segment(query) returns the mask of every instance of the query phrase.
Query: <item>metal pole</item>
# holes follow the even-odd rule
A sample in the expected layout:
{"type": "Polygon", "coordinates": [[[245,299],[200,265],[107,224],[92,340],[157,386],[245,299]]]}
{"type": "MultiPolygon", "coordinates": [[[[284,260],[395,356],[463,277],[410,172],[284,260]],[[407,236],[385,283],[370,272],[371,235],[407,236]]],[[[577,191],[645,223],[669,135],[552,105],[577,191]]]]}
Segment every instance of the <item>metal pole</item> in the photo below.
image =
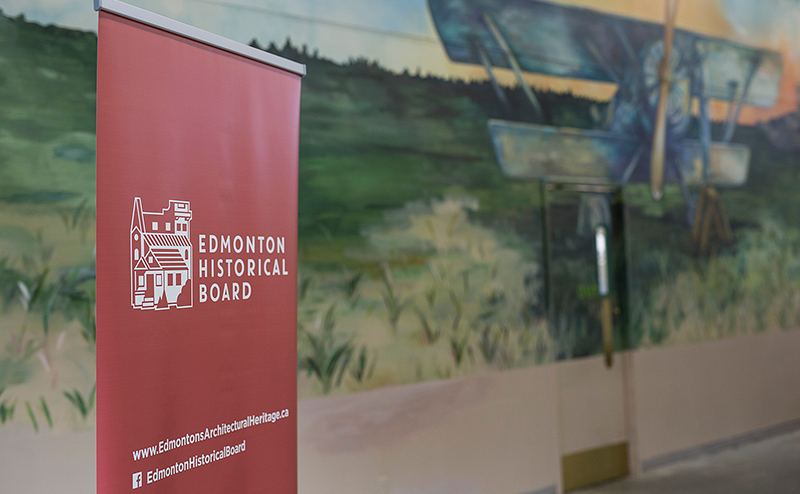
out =
{"type": "Polygon", "coordinates": [[[520,66],[517,60],[505,39],[493,21],[488,13],[484,13],[484,21],[498,44],[505,54],[514,73],[519,83],[528,99],[535,110],[536,116],[539,121],[543,121],[543,111],[541,105],[528,84],[524,79],[520,66]]]}
{"type": "Polygon", "coordinates": [[[723,142],[730,142],[733,136],[743,104],[747,99],[752,82],[761,62],[761,58],[756,58],[752,60],[745,82],[743,91],[738,101],[736,109],[732,119],[727,121],[723,142]]]}
{"type": "Polygon", "coordinates": [[[485,49],[478,39],[474,44],[479,56],[479,58],[489,77],[490,82],[502,105],[508,110],[510,110],[509,102],[501,86],[495,77],[489,56],[485,49]]]}

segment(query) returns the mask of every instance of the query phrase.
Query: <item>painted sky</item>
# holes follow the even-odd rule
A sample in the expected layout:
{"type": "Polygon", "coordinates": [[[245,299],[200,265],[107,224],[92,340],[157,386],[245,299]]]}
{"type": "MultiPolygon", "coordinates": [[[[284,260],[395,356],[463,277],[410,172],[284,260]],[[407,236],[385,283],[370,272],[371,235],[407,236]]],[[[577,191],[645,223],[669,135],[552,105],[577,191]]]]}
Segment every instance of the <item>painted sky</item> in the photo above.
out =
{"type": "MultiPolygon", "coordinates": [[[[427,0],[130,0],[133,4],[242,42],[248,42],[254,38],[263,43],[273,41],[281,43],[290,37],[294,43],[318,50],[321,55],[340,61],[360,57],[378,60],[385,66],[396,71],[407,70],[450,77],[483,79],[483,69],[451,63],[445,55],[427,10],[427,0]]],[[[785,55],[783,84],[778,103],[771,109],[744,108],[741,121],[753,122],[791,111],[797,107],[796,88],[800,80],[800,2],[796,0],[680,0],[677,27],[691,31],[780,51],[785,55]]],[[[22,11],[29,20],[91,30],[96,30],[96,17],[90,0],[2,0],[2,10],[14,16],[22,11]]],[[[654,22],[661,22],[664,14],[662,0],[551,0],[555,3],[578,6],[654,22]]],[[[614,85],[562,79],[532,74],[526,76],[535,87],[571,92],[600,99],[608,99],[616,89],[614,85]]],[[[716,102],[713,109],[715,118],[722,118],[726,109],[724,104],[716,102]]],[[[503,83],[514,84],[514,78],[510,73],[501,70],[503,83]]]]}

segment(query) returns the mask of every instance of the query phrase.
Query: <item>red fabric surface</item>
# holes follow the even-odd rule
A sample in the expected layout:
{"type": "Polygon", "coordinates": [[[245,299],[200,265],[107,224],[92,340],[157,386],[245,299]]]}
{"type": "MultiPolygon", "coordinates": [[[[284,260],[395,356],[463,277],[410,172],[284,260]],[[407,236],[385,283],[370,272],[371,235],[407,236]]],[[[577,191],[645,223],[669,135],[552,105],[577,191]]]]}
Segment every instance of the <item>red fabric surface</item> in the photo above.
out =
{"type": "Polygon", "coordinates": [[[299,76],[102,11],[99,20],[97,129],[97,457],[99,494],[131,492],[133,474],[143,472],[142,487],[134,492],[207,493],[295,493],[297,488],[296,426],[297,162],[300,86],[299,76]],[[189,201],[192,214],[191,226],[193,307],[144,310],[132,306],[131,263],[131,227],[134,198],[140,196],[144,212],[161,212],[172,200],[189,201]],[[134,462],[133,451],[257,414],[289,409],[289,418],[247,428],[134,462]],[[285,254],[200,254],[199,234],[285,237],[285,254]],[[199,262],[221,258],[284,259],[288,275],[199,278],[199,262]],[[245,452],[147,484],[147,472],[246,441],[245,452]],[[248,300],[199,302],[199,284],[245,282],[251,283],[252,293],[248,300]]]}

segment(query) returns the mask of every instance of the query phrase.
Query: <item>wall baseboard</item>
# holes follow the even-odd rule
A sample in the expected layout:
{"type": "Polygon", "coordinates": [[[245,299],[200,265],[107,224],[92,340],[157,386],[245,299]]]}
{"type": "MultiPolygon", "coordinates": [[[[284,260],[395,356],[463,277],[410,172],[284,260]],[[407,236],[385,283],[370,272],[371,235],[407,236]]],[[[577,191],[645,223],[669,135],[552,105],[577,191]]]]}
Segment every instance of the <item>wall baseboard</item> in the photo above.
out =
{"type": "Polygon", "coordinates": [[[717,441],[655,457],[642,461],[642,473],[667,465],[725,451],[749,443],[756,442],[800,430],[800,418],[790,421],[763,428],[717,441]]]}
{"type": "Polygon", "coordinates": [[[556,485],[552,485],[547,487],[525,493],[523,494],[557,494],[557,487],[556,485]]]}

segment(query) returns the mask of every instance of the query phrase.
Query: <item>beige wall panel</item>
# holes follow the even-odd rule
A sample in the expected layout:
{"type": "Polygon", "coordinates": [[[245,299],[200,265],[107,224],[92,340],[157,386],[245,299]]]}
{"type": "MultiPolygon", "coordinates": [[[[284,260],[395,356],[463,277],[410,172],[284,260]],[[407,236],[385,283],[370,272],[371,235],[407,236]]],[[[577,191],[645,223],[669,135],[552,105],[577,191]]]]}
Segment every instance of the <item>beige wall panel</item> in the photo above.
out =
{"type": "MultiPolygon", "coordinates": [[[[44,430],[38,434],[34,434],[31,426],[5,425],[0,436],[0,493],[42,493],[91,494],[96,492],[96,435],[94,430],[57,434],[44,430]]],[[[25,409],[18,404],[15,414],[25,414],[25,409]]]]}
{"type": "Polygon", "coordinates": [[[642,461],[692,448],[800,418],[800,330],[744,336],[721,341],[643,350],[633,353],[633,386],[635,394],[638,449],[642,461]]]}
{"type": "Polygon", "coordinates": [[[488,375],[384,388],[374,391],[302,401],[299,407],[299,465],[300,493],[353,494],[504,494],[528,492],[558,484],[560,477],[555,399],[555,373],[552,365],[488,375]]]}
{"type": "Polygon", "coordinates": [[[619,355],[615,355],[614,364],[610,369],[605,367],[603,356],[591,357],[560,362],[555,365],[557,388],[561,455],[566,455],[612,444],[620,443],[626,440],[624,406],[623,370],[624,360],[619,355]]]}
{"type": "MultiPolygon", "coordinates": [[[[488,375],[384,388],[373,391],[304,401],[299,404],[299,493],[354,494],[513,494],[533,491],[559,483],[560,445],[566,454],[624,437],[619,415],[599,411],[581,401],[581,396],[594,400],[618,393],[615,383],[624,359],[618,359],[613,370],[606,372],[599,357],[488,375]],[[581,414],[595,421],[606,424],[602,427],[587,425],[581,414]],[[559,438],[559,415],[565,426],[559,438]]],[[[631,354],[638,451],[644,461],[800,418],[800,331],[786,331],[734,338],[729,340],[638,351],[631,354]]],[[[94,431],[57,435],[46,432],[34,436],[28,429],[5,426],[0,457],[4,475],[3,486],[18,492],[94,492],[94,431]],[[41,477],[38,471],[47,471],[54,474],[41,477]]]]}

